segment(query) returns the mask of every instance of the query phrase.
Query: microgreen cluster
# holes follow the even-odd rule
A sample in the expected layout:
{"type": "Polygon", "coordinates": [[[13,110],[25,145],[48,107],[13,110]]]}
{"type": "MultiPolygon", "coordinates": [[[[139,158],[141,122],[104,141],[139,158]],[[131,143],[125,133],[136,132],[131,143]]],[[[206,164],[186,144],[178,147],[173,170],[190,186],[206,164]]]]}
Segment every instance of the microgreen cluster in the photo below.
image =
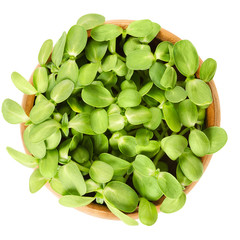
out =
{"type": "Polygon", "coordinates": [[[211,81],[215,73],[217,64],[211,57],[203,63],[200,69],[200,80],[195,76],[199,66],[199,57],[193,44],[187,40],[181,40],[175,44],[165,41],[161,42],[156,37],[161,28],[159,24],[146,20],[133,21],[125,29],[113,24],[104,24],[106,18],[97,14],[88,14],[80,18],[76,25],[72,26],[68,32],[63,34],[54,46],[52,40],[45,41],[40,49],[38,60],[40,64],[33,73],[33,85],[18,73],[12,72],[12,80],[15,86],[25,94],[36,95],[34,104],[28,116],[20,105],[12,100],[6,99],[1,107],[5,120],[13,124],[24,123],[27,127],[23,135],[25,146],[32,155],[23,154],[8,146],[7,150],[14,159],[24,165],[35,169],[30,178],[29,186],[32,193],[36,192],[49,182],[52,189],[61,195],[60,204],[70,207],[80,207],[93,203],[106,205],[112,213],[128,225],[138,225],[137,221],[125,214],[138,210],[140,221],[146,225],[154,225],[158,216],[154,202],[165,196],[160,208],[160,212],[171,213],[177,211],[185,204],[186,198],[184,188],[201,177],[203,172],[202,156],[214,153],[224,146],[227,140],[226,132],[222,128],[215,126],[206,128],[205,123],[206,110],[213,100],[210,88],[207,82],[211,81]],[[90,38],[88,35],[91,28],[90,38]]]}

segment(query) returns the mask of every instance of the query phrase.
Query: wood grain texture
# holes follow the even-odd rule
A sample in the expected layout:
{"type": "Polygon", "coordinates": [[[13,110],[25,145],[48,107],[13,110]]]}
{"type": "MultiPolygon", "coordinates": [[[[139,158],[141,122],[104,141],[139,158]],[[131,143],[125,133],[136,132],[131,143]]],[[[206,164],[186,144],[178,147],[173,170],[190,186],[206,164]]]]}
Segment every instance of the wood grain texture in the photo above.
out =
{"type": "MultiPolygon", "coordinates": [[[[208,83],[210,87],[212,92],[213,100],[212,104],[208,107],[207,112],[207,117],[206,122],[208,127],[213,126],[220,126],[220,106],[219,99],[216,87],[213,80],[208,83]]],[[[107,219],[118,220],[118,218],[110,212],[106,206],[97,204],[96,203],[92,203],[87,206],[76,208],[76,209],[89,215],[95,216],[101,218],[107,219]]],[[[161,28],[160,32],[158,33],[156,38],[162,41],[169,41],[175,43],[181,39],[165,29],[161,28]]],[[[30,111],[33,106],[35,95],[23,95],[22,106],[28,116],[30,111]]],[[[124,29],[129,25],[132,20],[113,20],[105,22],[118,25],[124,29]]],[[[213,155],[207,155],[201,158],[204,167],[204,171],[205,171],[213,155]]],[[[186,194],[190,192],[197,182],[193,182],[184,190],[186,194]]],[[[163,197],[155,202],[158,212],[160,211],[160,206],[165,197],[163,197]]],[[[138,217],[138,208],[135,212],[127,214],[129,216],[135,219],[139,218],[138,217]]],[[[59,198],[62,197],[52,190],[48,182],[45,186],[59,198]]],[[[21,123],[21,135],[23,140],[23,133],[26,127],[21,123]]],[[[199,68],[197,72],[197,77],[199,77],[199,70],[201,65],[203,61],[199,57],[200,61],[199,68]]],[[[33,73],[29,80],[32,84],[33,73]]],[[[25,146],[23,142],[26,153],[30,154],[29,153],[25,146]]],[[[88,36],[90,36],[90,31],[88,31],[88,36]]]]}

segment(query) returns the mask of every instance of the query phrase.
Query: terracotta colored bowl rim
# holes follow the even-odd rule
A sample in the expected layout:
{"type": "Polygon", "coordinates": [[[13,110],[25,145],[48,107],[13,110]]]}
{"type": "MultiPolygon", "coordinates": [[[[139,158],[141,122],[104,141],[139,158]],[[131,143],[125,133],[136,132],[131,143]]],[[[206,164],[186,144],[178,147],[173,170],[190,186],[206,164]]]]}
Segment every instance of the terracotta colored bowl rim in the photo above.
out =
{"type": "MultiPolygon", "coordinates": [[[[216,87],[213,80],[208,83],[211,89],[213,100],[212,104],[208,107],[207,112],[207,123],[206,121],[208,127],[213,126],[220,126],[220,106],[219,99],[216,87]]],[[[116,220],[120,220],[116,216],[111,213],[105,205],[95,204],[97,203],[92,203],[86,206],[76,208],[76,209],[89,215],[95,216],[100,218],[116,220]]],[[[155,36],[162,41],[168,41],[174,44],[181,39],[175,35],[165,29],[161,28],[160,32],[155,36]]],[[[28,116],[34,102],[35,95],[23,95],[22,106],[28,116]]],[[[131,20],[112,20],[105,22],[118,25],[124,29],[133,21],[131,20]]],[[[201,158],[203,165],[205,171],[213,155],[207,155],[201,158]]],[[[187,186],[184,191],[186,194],[190,192],[196,184],[198,182],[194,182],[187,186]]],[[[24,144],[23,137],[23,133],[26,127],[24,124],[21,124],[21,134],[22,140],[26,153],[30,154],[26,148],[24,144]]],[[[154,202],[157,208],[158,212],[160,212],[160,206],[165,197],[162,198],[155,202],[154,202]]],[[[134,219],[138,219],[138,208],[136,211],[132,213],[126,214],[134,219]]],[[[45,186],[59,198],[61,197],[61,195],[53,191],[48,182],[45,186]]],[[[199,77],[199,70],[201,65],[203,61],[199,57],[200,63],[199,68],[196,75],[199,77]]],[[[32,84],[33,73],[29,80],[32,84]]],[[[90,31],[88,31],[88,36],[90,36],[90,31]]]]}

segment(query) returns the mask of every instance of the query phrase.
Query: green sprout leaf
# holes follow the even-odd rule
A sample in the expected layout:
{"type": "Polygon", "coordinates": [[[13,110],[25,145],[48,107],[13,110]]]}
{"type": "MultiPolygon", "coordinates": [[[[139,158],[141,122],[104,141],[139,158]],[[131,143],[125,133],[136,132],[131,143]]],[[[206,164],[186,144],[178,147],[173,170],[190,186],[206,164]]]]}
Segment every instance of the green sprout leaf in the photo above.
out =
{"type": "Polygon", "coordinates": [[[63,166],[59,169],[59,178],[63,185],[66,190],[67,188],[67,192],[74,195],[79,195],[81,196],[85,194],[86,192],[86,185],[84,181],[84,179],[76,164],[76,163],[72,162],[72,161],[63,166]]]}
{"type": "Polygon", "coordinates": [[[138,222],[135,220],[131,218],[125,214],[123,213],[115,207],[114,206],[114,205],[109,202],[106,200],[105,199],[106,204],[110,211],[122,221],[126,224],[131,226],[135,226],[138,225],[138,222]]]}
{"type": "Polygon", "coordinates": [[[108,153],[103,153],[99,155],[99,159],[104,162],[108,164],[112,167],[114,171],[114,175],[117,176],[122,176],[128,172],[126,171],[130,168],[131,164],[128,162],[120,158],[108,153]]]}
{"type": "Polygon", "coordinates": [[[133,89],[126,89],[122,91],[121,91],[118,97],[118,105],[121,107],[126,108],[130,107],[134,107],[138,106],[141,102],[141,96],[139,92],[137,90],[133,89]]]}
{"type": "Polygon", "coordinates": [[[44,140],[45,140],[54,133],[61,127],[60,123],[55,120],[51,119],[52,120],[48,120],[36,125],[33,125],[30,130],[29,133],[29,140],[34,143],[43,141],[44,140]]]}
{"type": "Polygon", "coordinates": [[[39,168],[38,168],[34,170],[30,177],[29,182],[29,189],[31,193],[36,193],[38,191],[47,183],[48,179],[44,178],[41,174],[39,170],[39,168]]]}
{"type": "Polygon", "coordinates": [[[30,155],[22,153],[10,147],[7,147],[7,150],[10,156],[17,161],[23,165],[30,168],[34,168],[38,166],[38,160],[34,157],[30,155]]]}
{"type": "Polygon", "coordinates": [[[180,135],[173,135],[166,137],[161,140],[161,147],[165,153],[166,153],[171,160],[175,160],[183,153],[185,149],[188,145],[188,142],[186,138],[180,135]]]}
{"type": "Polygon", "coordinates": [[[144,198],[140,198],[139,209],[139,219],[141,222],[142,223],[148,226],[150,226],[154,224],[157,220],[158,216],[158,213],[155,205],[144,198]]]}
{"type": "Polygon", "coordinates": [[[187,40],[181,40],[176,43],[175,44],[173,48],[174,61],[176,66],[180,73],[187,77],[189,77],[194,76],[199,66],[199,59],[198,54],[195,48],[191,42],[187,40]]]}
{"type": "Polygon", "coordinates": [[[149,50],[136,50],[129,53],[126,58],[126,64],[129,69],[136,70],[145,70],[149,69],[152,65],[154,58],[154,57],[151,51],[149,50]]]}
{"type": "Polygon", "coordinates": [[[135,138],[131,136],[121,136],[118,141],[118,147],[120,151],[121,152],[125,155],[130,157],[134,157],[137,153],[136,154],[136,149],[137,143],[135,138]]]}
{"type": "Polygon", "coordinates": [[[178,110],[178,114],[181,122],[184,126],[189,128],[194,126],[197,122],[198,118],[198,111],[197,107],[191,100],[187,99],[179,103],[178,110]]]}
{"type": "Polygon", "coordinates": [[[187,178],[183,173],[180,167],[180,164],[178,164],[176,170],[176,177],[180,184],[185,187],[186,186],[190,185],[192,182],[192,181],[187,178]]]}
{"type": "Polygon", "coordinates": [[[186,90],[185,92],[184,88],[177,86],[175,87],[174,88],[167,91],[165,91],[165,96],[167,100],[173,103],[177,103],[182,102],[187,96],[186,90]]]}
{"type": "Polygon", "coordinates": [[[98,183],[106,183],[110,181],[112,179],[114,172],[113,168],[108,164],[102,161],[94,161],[89,171],[89,176],[90,174],[91,179],[98,183]]]}
{"type": "Polygon", "coordinates": [[[70,207],[74,208],[81,207],[85,206],[89,204],[95,200],[95,197],[84,197],[73,195],[64,195],[66,196],[62,196],[59,200],[59,203],[64,206],[66,207],[70,207]]]}
{"type": "Polygon", "coordinates": [[[192,181],[195,181],[199,180],[203,173],[203,165],[200,159],[193,154],[191,150],[186,149],[184,153],[179,157],[179,161],[180,167],[183,173],[188,179],[192,181]]]}
{"type": "Polygon", "coordinates": [[[87,30],[91,29],[97,26],[102,25],[105,21],[105,17],[99,14],[91,13],[93,14],[87,14],[82,16],[78,19],[77,24],[84,27],[87,30]]]}
{"type": "Polygon", "coordinates": [[[29,118],[26,114],[23,109],[19,104],[14,101],[10,99],[5,99],[2,104],[2,113],[4,118],[8,123],[15,124],[21,123],[25,122],[29,120],[29,118]]]}
{"type": "Polygon", "coordinates": [[[57,68],[61,64],[62,60],[65,47],[66,39],[66,32],[63,32],[62,36],[60,38],[55,45],[53,49],[52,55],[51,57],[52,61],[55,65],[57,68]]]}
{"type": "Polygon", "coordinates": [[[152,26],[152,22],[150,20],[146,19],[144,20],[139,20],[131,22],[128,26],[126,30],[126,33],[132,36],[137,37],[144,37],[148,36],[151,32],[153,27],[152,26]]]}
{"type": "Polygon", "coordinates": [[[134,171],[137,171],[144,175],[149,176],[153,176],[155,174],[156,168],[154,164],[151,159],[143,155],[137,155],[132,165],[134,169],[134,171]]]}
{"type": "Polygon", "coordinates": [[[11,76],[12,82],[14,83],[15,87],[25,94],[30,95],[36,94],[37,92],[37,90],[33,87],[31,83],[29,82],[23,77],[18,73],[17,72],[13,72],[11,76]]]}
{"type": "Polygon", "coordinates": [[[214,127],[210,127],[206,129],[203,131],[206,135],[208,138],[210,142],[210,148],[207,154],[212,154],[218,151],[226,144],[228,137],[226,131],[222,128],[215,126],[214,127]]]}
{"type": "Polygon", "coordinates": [[[131,187],[124,183],[117,181],[111,181],[111,182],[107,184],[103,191],[104,198],[118,209],[127,213],[133,212],[137,207],[139,199],[137,194],[136,193],[131,187]]]}
{"type": "Polygon", "coordinates": [[[52,89],[50,96],[53,101],[57,103],[60,103],[64,101],[69,98],[73,91],[74,87],[74,83],[72,81],[68,80],[64,80],[60,82],[52,89]]]}
{"type": "Polygon", "coordinates": [[[69,121],[69,128],[72,128],[80,133],[91,135],[93,135],[95,134],[93,130],[92,129],[90,121],[90,114],[88,113],[82,113],[78,114],[69,121]]]}
{"type": "Polygon", "coordinates": [[[152,118],[152,114],[150,110],[148,108],[141,105],[140,106],[129,108],[126,109],[125,115],[127,118],[128,122],[132,124],[133,125],[137,125],[149,122],[152,118]]]}
{"type": "Polygon", "coordinates": [[[212,80],[214,76],[217,69],[217,63],[214,59],[210,58],[209,58],[205,60],[201,66],[200,71],[200,79],[206,82],[208,82],[212,80]]]}
{"type": "Polygon", "coordinates": [[[132,52],[136,50],[144,50],[151,51],[150,46],[145,44],[142,44],[138,39],[133,37],[129,37],[129,39],[125,42],[123,46],[123,50],[126,56],[130,54],[132,52]]]}
{"type": "Polygon", "coordinates": [[[91,106],[100,108],[109,106],[109,105],[113,103],[114,99],[109,91],[105,88],[101,86],[95,85],[88,85],[90,86],[86,86],[82,91],[82,94],[81,94],[83,101],[87,104],[91,106]]]}
{"type": "Polygon", "coordinates": [[[179,198],[182,193],[182,188],[180,184],[174,176],[167,172],[160,172],[157,178],[158,178],[158,183],[161,190],[166,197],[171,199],[175,199],[179,198]]]}
{"type": "Polygon", "coordinates": [[[163,115],[166,122],[169,128],[174,132],[179,132],[181,128],[181,123],[177,112],[173,104],[169,102],[167,102],[163,104],[163,109],[162,107],[163,113],[163,115]]]}
{"type": "Polygon", "coordinates": [[[102,109],[96,109],[92,111],[90,115],[90,120],[91,126],[94,132],[98,134],[102,134],[103,133],[107,130],[108,126],[108,116],[106,110],[102,109]]]}
{"type": "Polygon", "coordinates": [[[58,161],[59,157],[58,152],[55,148],[54,150],[48,150],[46,153],[45,157],[39,160],[39,169],[42,176],[46,178],[52,178],[56,175],[58,167],[58,161]]]}
{"type": "Polygon", "coordinates": [[[185,205],[186,199],[186,195],[183,191],[179,198],[175,199],[167,198],[165,198],[160,207],[160,211],[166,213],[171,213],[175,212],[179,210],[185,205]]]}
{"type": "Polygon", "coordinates": [[[70,55],[68,56],[73,56],[75,57],[81,53],[85,47],[87,42],[87,32],[84,27],[83,27],[79,25],[75,25],[71,27],[67,34],[66,41],[65,51],[70,55]]]}
{"type": "Polygon", "coordinates": [[[167,41],[162,41],[164,42],[159,43],[156,48],[154,55],[156,58],[157,59],[165,62],[169,62],[173,56],[172,57],[173,51],[173,44],[167,41]]]}
{"type": "Polygon", "coordinates": [[[189,144],[192,151],[196,156],[201,157],[205,156],[209,152],[210,148],[210,142],[208,138],[205,134],[205,133],[200,130],[196,129],[193,130],[192,129],[189,135],[189,144]]]}
{"type": "Polygon", "coordinates": [[[42,122],[46,120],[51,116],[55,109],[55,107],[53,103],[47,100],[43,99],[38,102],[38,103],[34,105],[30,112],[30,120],[35,124],[41,123],[42,122]]]}
{"type": "Polygon", "coordinates": [[[39,50],[38,61],[41,66],[44,66],[48,60],[51,54],[53,47],[53,41],[50,39],[49,39],[45,41],[41,47],[40,52],[39,50]]]}
{"type": "Polygon", "coordinates": [[[212,101],[212,96],[210,88],[205,82],[199,79],[193,79],[195,80],[191,80],[187,81],[186,85],[186,89],[189,99],[195,104],[199,106],[202,106],[211,104],[213,100],[212,101]]]}
{"type": "Polygon", "coordinates": [[[37,91],[41,93],[45,93],[47,91],[49,78],[48,75],[47,69],[44,67],[40,67],[36,68],[33,74],[33,83],[34,87],[38,90],[37,91]]]}
{"type": "Polygon", "coordinates": [[[122,35],[123,30],[122,28],[116,25],[112,24],[105,24],[100,26],[94,27],[91,31],[91,37],[96,41],[102,42],[103,41],[108,41],[117,38],[121,33],[122,35]]]}
{"type": "Polygon", "coordinates": [[[91,62],[96,63],[96,62],[100,62],[106,53],[108,46],[108,42],[105,41],[103,42],[94,41],[92,38],[88,43],[85,49],[86,58],[91,62]]]}
{"type": "Polygon", "coordinates": [[[79,71],[78,82],[78,84],[81,86],[85,86],[91,84],[94,80],[96,76],[99,66],[99,64],[97,63],[88,63],[90,64],[86,64],[82,66],[81,67],[79,71]]]}
{"type": "Polygon", "coordinates": [[[70,80],[74,83],[76,83],[78,79],[79,70],[77,64],[75,60],[73,60],[69,59],[69,60],[63,63],[60,68],[58,72],[56,83],[56,84],[62,81],[62,80],[66,80],[66,79],[70,80]]]}
{"type": "Polygon", "coordinates": [[[159,24],[152,22],[152,29],[150,33],[144,37],[140,37],[138,38],[140,42],[144,43],[147,44],[145,43],[150,43],[156,36],[160,31],[161,27],[159,24]]]}
{"type": "Polygon", "coordinates": [[[29,138],[29,134],[30,130],[33,126],[34,125],[29,125],[25,130],[23,134],[23,140],[26,147],[31,154],[35,157],[39,159],[43,158],[45,156],[46,152],[46,146],[44,142],[44,141],[36,143],[31,142],[29,138]]]}
{"type": "Polygon", "coordinates": [[[133,184],[138,193],[143,197],[150,201],[156,201],[160,199],[163,194],[158,184],[156,177],[144,175],[137,171],[134,171],[133,176],[133,184]],[[149,187],[150,186],[152,187],[149,187]]]}

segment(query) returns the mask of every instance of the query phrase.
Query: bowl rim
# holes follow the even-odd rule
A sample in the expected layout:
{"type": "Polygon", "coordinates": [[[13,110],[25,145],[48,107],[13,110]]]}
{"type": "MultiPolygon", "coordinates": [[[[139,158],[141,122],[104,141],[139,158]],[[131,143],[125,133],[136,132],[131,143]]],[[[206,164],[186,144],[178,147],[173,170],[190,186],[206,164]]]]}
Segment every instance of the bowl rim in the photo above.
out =
{"type": "MultiPolygon", "coordinates": [[[[212,79],[208,84],[210,88],[212,93],[213,101],[211,105],[207,109],[206,121],[207,127],[216,126],[220,126],[221,117],[220,108],[220,104],[217,90],[215,84],[212,79]]],[[[115,220],[119,220],[105,205],[101,205],[96,203],[90,203],[89,205],[82,207],[78,207],[74,209],[96,217],[107,219],[115,220]]],[[[161,27],[159,32],[155,37],[162,41],[168,41],[174,44],[182,39],[177,36],[161,27]]],[[[28,116],[30,111],[33,106],[35,95],[28,95],[24,94],[22,101],[22,106],[25,111],[28,116]]],[[[105,24],[114,24],[126,29],[129,24],[135,20],[110,20],[105,22],[105,24]]],[[[203,157],[202,156],[201,160],[203,164],[204,173],[213,155],[207,155],[203,157]]],[[[26,153],[30,154],[26,147],[24,143],[23,137],[23,133],[26,128],[23,122],[20,127],[22,142],[26,153]]],[[[184,192],[187,194],[194,188],[198,181],[192,183],[185,188],[184,192]]],[[[138,219],[138,207],[134,212],[130,213],[125,213],[130,217],[134,219],[138,219]]],[[[153,203],[157,206],[157,211],[160,212],[160,206],[165,197],[163,196],[158,200],[153,203]]],[[[46,186],[51,192],[59,198],[62,196],[57,193],[51,188],[49,183],[47,183],[46,186]]],[[[195,75],[199,78],[199,71],[201,66],[203,62],[199,56],[199,67],[195,75]]],[[[30,83],[33,83],[33,72],[29,80],[30,83]]],[[[90,35],[91,30],[88,30],[88,38],[90,35]]],[[[39,63],[36,68],[40,66],[39,63]]]]}

